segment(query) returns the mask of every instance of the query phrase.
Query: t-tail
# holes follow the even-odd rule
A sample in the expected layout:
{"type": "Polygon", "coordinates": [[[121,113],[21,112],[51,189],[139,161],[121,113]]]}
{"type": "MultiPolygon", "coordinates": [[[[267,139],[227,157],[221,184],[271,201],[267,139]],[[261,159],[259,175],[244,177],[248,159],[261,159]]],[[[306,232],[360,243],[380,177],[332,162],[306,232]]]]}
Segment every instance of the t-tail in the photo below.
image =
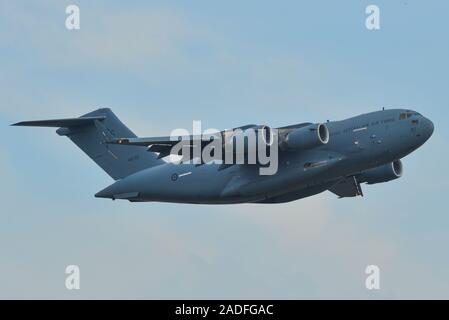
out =
{"type": "Polygon", "coordinates": [[[162,164],[165,162],[159,159],[155,153],[147,151],[147,147],[124,146],[105,143],[115,138],[127,137],[132,138],[138,137],[133,132],[122,123],[110,109],[106,108],[102,108],[86,114],[78,118],[30,121],[18,122],[12,126],[16,126],[59,127],[56,131],[59,135],[68,137],[93,160],[109,175],[115,180],[121,179],[129,175],[147,168],[162,164]]]}

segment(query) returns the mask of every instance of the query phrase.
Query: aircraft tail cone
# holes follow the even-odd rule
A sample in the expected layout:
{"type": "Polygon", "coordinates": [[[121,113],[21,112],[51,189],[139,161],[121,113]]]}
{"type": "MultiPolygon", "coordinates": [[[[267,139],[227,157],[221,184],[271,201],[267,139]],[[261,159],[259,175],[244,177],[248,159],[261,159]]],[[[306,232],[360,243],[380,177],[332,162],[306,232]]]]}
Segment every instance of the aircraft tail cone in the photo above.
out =
{"type": "Polygon", "coordinates": [[[108,198],[115,199],[114,196],[114,194],[111,189],[112,185],[110,186],[109,186],[100,191],[95,194],[95,197],[100,198],[108,198]]]}
{"type": "Polygon", "coordinates": [[[118,181],[100,191],[95,194],[95,197],[102,198],[109,198],[114,200],[116,199],[139,200],[139,192],[131,191],[129,191],[129,189],[126,184],[122,181],[118,181]]]}

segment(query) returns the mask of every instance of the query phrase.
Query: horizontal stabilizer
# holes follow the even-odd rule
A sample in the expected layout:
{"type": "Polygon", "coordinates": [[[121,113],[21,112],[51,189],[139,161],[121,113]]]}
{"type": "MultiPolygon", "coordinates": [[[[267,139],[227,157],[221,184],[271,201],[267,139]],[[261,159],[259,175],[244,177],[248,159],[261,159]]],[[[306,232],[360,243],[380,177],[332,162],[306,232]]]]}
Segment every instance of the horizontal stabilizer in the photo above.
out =
{"type": "Polygon", "coordinates": [[[94,116],[92,117],[70,118],[64,119],[42,120],[31,121],[27,121],[19,122],[12,125],[14,126],[22,126],[45,127],[74,127],[86,125],[90,124],[96,120],[104,120],[107,116],[94,116]]]}

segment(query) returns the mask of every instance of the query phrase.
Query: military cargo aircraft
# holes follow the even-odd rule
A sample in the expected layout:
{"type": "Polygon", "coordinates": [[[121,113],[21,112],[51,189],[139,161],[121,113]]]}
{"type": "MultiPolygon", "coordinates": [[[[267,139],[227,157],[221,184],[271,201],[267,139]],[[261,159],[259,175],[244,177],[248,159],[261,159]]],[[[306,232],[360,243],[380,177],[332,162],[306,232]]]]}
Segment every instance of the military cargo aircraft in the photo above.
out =
{"type": "MultiPolygon", "coordinates": [[[[266,162],[223,162],[223,153],[212,161],[198,161],[190,154],[186,157],[184,153],[185,149],[206,148],[215,138],[181,137],[161,137],[139,138],[118,119],[110,109],[102,108],[77,118],[18,122],[13,126],[57,127],[57,134],[68,137],[116,181],[94,195],[101,198],[124,199],[133,202],[153,201],[202,204],[262,203],[267,204],[290,202],[328,190],[340,197],[363,196],[361,183],[372,184],[386,182],[401,177],[403,170],[401,159],[425,143],[433,133],[434,127],[431,121],[415,111],[402,109],[381,110],[338,121],[328,121],[324,123],[302,123],[273,129],[266,126],[249,125],[238,128],[240,136],[251,130],[261,133],[255,140],[262,138],[276,156],[276,171],[271,174],[260,174],[260,167],[266,167],[266,162]],[[181,161],[173,163],[164,160],[182,140],[184,144],[180,152],[173,153],[181,156],[181,161]]],[[[222,130],[217,136],[224,139],[219,141],[218,147],[233,143],[235,135],[222,130]]],[[[248,152],[244,149],[243,154],[246,160],[248,152]]],[[[216,143],[212,153],[218,152],[216,143]]],[[[237,151],[231,148],[234,155],[237,151]]],[[[247,142],[243,147],[249,147],[247,142]]]]}

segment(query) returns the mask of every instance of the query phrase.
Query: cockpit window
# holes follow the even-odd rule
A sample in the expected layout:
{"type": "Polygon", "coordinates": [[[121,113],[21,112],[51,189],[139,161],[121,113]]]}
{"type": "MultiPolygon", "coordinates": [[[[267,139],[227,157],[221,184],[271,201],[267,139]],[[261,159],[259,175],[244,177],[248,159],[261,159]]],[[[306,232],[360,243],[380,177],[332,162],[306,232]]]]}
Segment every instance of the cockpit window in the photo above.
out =
{"type": "Polygon", "coordinates": [[[407,119],[414,115],[419,116],[420,114],[416,112],[408,111],[407,112],[401,113],[400,112],[399,119],[400,120],[402,120],[407,119]]]}

